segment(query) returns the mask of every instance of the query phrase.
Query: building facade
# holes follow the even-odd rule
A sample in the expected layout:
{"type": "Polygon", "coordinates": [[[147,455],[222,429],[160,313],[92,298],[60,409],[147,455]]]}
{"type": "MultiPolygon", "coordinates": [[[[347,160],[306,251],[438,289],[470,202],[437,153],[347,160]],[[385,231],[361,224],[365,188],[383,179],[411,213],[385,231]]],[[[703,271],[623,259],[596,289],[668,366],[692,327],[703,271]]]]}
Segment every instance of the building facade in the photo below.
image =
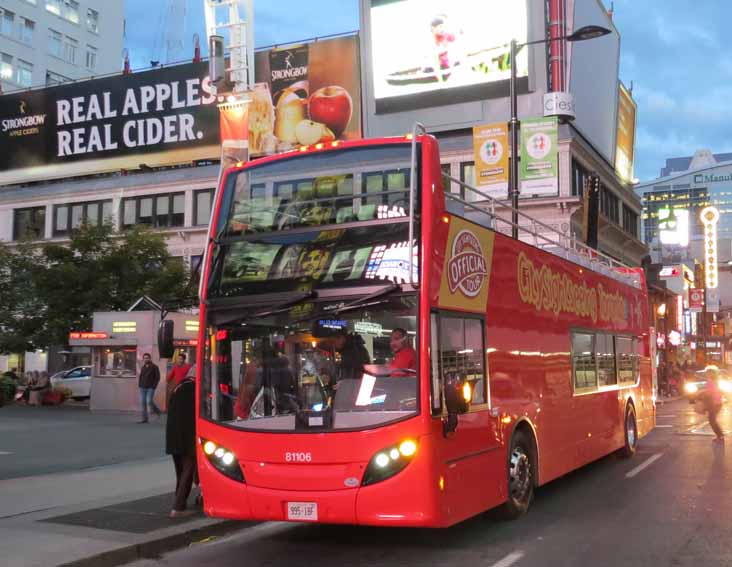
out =
{"type": "Polygon", "coordinates": [[[124,26],[124,0],[0,0],[0,84],[3,92],[62,83],[67,81],[112,73],[121,70],[124,26]]]}

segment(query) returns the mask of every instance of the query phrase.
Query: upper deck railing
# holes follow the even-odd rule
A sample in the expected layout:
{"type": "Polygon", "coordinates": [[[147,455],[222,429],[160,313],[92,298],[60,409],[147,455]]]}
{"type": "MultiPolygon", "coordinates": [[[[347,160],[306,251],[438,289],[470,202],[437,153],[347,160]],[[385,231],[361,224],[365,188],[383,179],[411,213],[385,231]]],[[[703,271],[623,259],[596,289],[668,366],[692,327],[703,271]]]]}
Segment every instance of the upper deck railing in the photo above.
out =
{"type": "Polygon", "coordinates": [[[573,236],[561,232],[550,226],[503,202],[460,180],[443,173],[443,178],[478,196],[478,200],[467,201],[458,195],[445,190],[446,207],[448,211],[510,237],[514,226],[518,228],[520,240],[557,256],[571,261],[596,272],[626,284],[641,288],[640,276],[628,266],[586,245],[573,236]],[[510,217],[514,211],[518,214],[519,223],[515,226],[510,217]]]}

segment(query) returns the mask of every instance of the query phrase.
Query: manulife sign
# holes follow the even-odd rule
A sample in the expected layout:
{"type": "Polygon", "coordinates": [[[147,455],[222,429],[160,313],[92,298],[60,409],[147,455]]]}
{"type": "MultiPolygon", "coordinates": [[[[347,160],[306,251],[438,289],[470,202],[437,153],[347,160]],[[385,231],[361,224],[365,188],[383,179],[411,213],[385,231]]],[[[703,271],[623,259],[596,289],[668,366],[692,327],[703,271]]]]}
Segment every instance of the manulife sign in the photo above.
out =
{"type": "Polygon", "coordinates": [[[708,175],[702,174],[695,174],[693,178],[694,184],[704,184],[715,183],[732,182],[732,172],[731,174],[721,175],[716,175],[712,174],[708,175]]]}

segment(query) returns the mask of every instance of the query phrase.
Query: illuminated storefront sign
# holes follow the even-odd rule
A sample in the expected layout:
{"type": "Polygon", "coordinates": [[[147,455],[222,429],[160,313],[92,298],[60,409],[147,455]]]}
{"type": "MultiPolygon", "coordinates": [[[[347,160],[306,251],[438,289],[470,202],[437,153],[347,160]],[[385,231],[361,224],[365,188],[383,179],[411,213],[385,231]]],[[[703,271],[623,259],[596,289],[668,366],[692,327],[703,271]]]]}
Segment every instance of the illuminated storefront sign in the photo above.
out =
{"type": "Polygon", "coordinates": [[[717,288],[718,284],[717,249],[717,226],[719,219],[719,210],[715,207],[707,207],[701,211],[701,220],[704,226],[704,245],[706,286],[709,290],[717,288]]]}
{"type": "Polygon", "coordinates": [[[105,332],[73,332],[69,333],[69,340],[101,340],[109,338],[109,334],[105,332]]]}
{"type": "Polygon", "coordinates": [[[112,333],[135,333],[137,330],[135,321],[117,321],[112,323],[112,333]]]}
{"type": "Polygon", "coordinates": [[[679,331],[683,331],[683,326],[684,322],[683,318],[684,310],[684,303],[682,295],[676,295],[676,329],[679,331]]]}
{"type": "Polygon", "coordinates": [[[188,332],[198,332],[199,330],[199,321],[197,320],[186,320],[185,323],[185,331],[188,332]]]}
{"type": "Polygon", "coordinates": [[[365,321],[359,321],[354,324],[354,329],[356,333],[360,334],[381,335],[383,328],[381,324],[365,321]]]}

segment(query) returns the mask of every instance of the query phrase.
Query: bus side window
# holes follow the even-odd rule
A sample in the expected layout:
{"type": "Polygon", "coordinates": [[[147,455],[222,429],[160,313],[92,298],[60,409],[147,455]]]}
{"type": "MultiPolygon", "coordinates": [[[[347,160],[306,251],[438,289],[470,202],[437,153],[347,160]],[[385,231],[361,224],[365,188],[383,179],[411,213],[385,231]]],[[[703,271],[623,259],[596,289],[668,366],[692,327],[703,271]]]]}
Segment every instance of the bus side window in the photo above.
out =
{"type": "MultiPolygon", "coordinates": [[[[442,376],[448,372],[457,372],[465,377],[471,385],[473,392],[472,404],[483,404],[486,400],[486,390],[483,321],[477,318],[465,318],[446,315],[439,316],[432,314],[432,329],[438,328],[438,333],[432,333],[432,357],[433,391],[440,385],[442,376]]],[[[433,395],[433,410],[437,409],[433,395]]]]}
{"type": "Polygon", "coordinates": [[[598,375],[599,387],[617,385],[616,364],[614,342],[614,336],[607,334],[598,334],[596,337],[596,347],[598,367],[598,375]]]}
{"type": "Polygon", "coordinates": [[[431,404],[432,414],[437,415],[441,414],[442,406],[442,382],[439,363],[439,348],[438,344],[439,334],[438,323],[439,319],[437,313],[431,313],[430,344],[431,383],[431,404]]]}
{"type": "Polygon", "coordinates": [[[582,391],[593,390],[597,388],[597,373],[595,351],[595,335],[587,333],[572,333],[571,340],[572,348],[573,375],[575,392],[582,391]]]}

